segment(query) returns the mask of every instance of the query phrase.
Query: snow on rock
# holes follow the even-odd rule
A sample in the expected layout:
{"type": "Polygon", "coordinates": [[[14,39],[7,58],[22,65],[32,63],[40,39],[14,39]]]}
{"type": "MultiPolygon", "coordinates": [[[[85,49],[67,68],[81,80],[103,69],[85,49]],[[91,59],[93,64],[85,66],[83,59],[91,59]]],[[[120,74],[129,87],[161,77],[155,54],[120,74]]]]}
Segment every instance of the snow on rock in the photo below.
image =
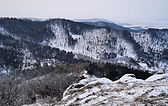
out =
{"type": "Polygon", "coordinates": [[[97,82],[102,83],[114,83],[112,81],[107,78],[101,78],[97,80],[99,81],[97,82]]]}
{"type": "Polygon", "coordinates": [[[139,82],[140,82],[144,81],[140,79],[136,79],[134,74],[126,74],[123,76],[118,80],[115,82],[122,82],[126,83],[127,81],[127,83],[132,82],[136,82],[134,81],[139,82]]]}
{"type": "Polygon", "coordinates": [[[28,106],[40,106],[45,104],[45,106],[51,106],[49,105],[56,106],[74,106],[78,105],[83,106],[100,106],[98,105],[105,106],[127,106],[139,106],[152,105],[156,106],[163,105],[167,106],[168,102],[168,73],[166,74],[153,75],[146,80],[136,79],[134,74],[127,74],[122,77],[118,80],[114,82],[106,78],[98,78],[90,76],[85,72],[84,73],[84,78],[86,78],[81,80],[77,83],[75,83],[69,86],[64,92],[62,100],[53,104],[38,103],[30,105],[28,106]]]}
{"type": "Polygon", "coordinates": [[[154,81],[163,79],[168,78],[168,73],[164,73],[166,74],[154,75],[146,79],[146,81],[154,81]]]}
{"type": "MultiPolygon", "coordinates": [[[[66,95],[69,95],[70,91],[72,92],[79,89],[83,89],[85,87],[86,89],[86,87],[98,84],[107,84],[114,83],[112,81],[107,78],[91,78],[93,77],[90,78],[81,80],[81,81],[78,82],[80,83],[76,83],[68,87],[65,91],[63,95],[65,98],[63,98],[63,101],[66,97],[67,99],[66,95]]],[[[99,89],[95,89],[95,91],[98,90],[99,92],[99,89]]],[[[86,94],[87,96],[87,93],[86,94]]]]}
{"type": "Polygon", "coordinates": [[[168,74],[156,75],[155,75],[151,77],[145,81],[140,79],[136,79],[134,75],[135,74],[126,74],[118,80],[114,82],[106,78],[96,78],[88,77],[87,79],[83,79],[77,83],[74,84],[67,88],[65,92],[61,101],[54,104],[56,106],[61,105],[59,106],[66,105],[64,106],[75,105],[87,106],[94,105],[105,105],[109,106],[122,105],[129,105],[127,106],[134,105],[160,105],[164,105],[168,104],[168,74]],[[155,79],[156,81],[159,77],[160,81],[159,79],[156,83],[155,79]],[[166,79],[161,79],[163,78],[165,78],[166,79]]]}

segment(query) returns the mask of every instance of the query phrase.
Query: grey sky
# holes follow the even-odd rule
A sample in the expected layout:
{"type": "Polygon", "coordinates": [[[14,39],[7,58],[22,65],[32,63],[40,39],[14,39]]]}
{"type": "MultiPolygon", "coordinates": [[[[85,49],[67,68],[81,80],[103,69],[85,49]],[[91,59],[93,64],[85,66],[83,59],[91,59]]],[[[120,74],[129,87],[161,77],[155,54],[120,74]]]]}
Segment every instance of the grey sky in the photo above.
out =
{"type": "Polygon", "coordinates": [[[107,19],[113,21],[124,21],[126,22],[131,20],[134,21],[150,20],[153,19],[153,20],[168,21],[168,0],[0,0],[0,17],[25,17],[46,18],[58,18],[79,19],[100,18],[107,19]]]}

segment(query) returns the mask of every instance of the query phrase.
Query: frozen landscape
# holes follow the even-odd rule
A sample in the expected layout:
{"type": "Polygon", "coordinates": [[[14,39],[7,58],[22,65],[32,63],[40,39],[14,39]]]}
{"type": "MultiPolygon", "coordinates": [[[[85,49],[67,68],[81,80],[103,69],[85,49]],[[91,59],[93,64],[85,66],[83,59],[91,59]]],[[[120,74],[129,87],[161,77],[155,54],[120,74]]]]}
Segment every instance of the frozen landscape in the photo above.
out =
{"type": "Polygon", "coordinates": [[[93,22],[79,22],[66,19],[58,19],[60,18],[44,20],[9,18],[0,18],[0,78],[1,76],[0,85],[1,83],[0,92],[0,101],[2,105],[46,106],[54,105],[57,106],[67,105],[65,106],[81,105],[85,106],[92,105],[107,105],[111,106],[118,105],[143,105],[167,105],[168,97],[168,41],[168,29],[155,29],[153,28],[136,30],[117,25],[118,24],[103,21],[93,22]]]}
{"type": "Polygon", "coordinates": [[[168,10],[168,0],[1,0],[0,5],[0,106],[168,106],[168,10]]]}
{"type": "Polygon", "coordinates": [[[87,75],[87,74],[86,70],[83,75],[83,79],[78,82],[71,85],[67,88],[63,94],[63,97],[60,101],[53,104],[48,104],[43,101],[39,101],[38,103],[30,105],[23,105],[26,106],[73,106],[71,105],[80,106],[89,106],[93,105],[100,106],[119,106],[117,105],[124,106],[152,106],[150,105],[155,106],[163,105],[167,106],[168,102],[168,74],[157,74],[150,77],[145,80],[140,79],[136,79],[134,75],[132,74],[126,74],[119,79],[120,80],[112,81],[107,78],[98,78],[87,75]]]}
{"type": "Polygon", "coordinates": [[[150,28],[145,30],[134,30],[117,25],[113,23],[109,23],[100,21],[95,23],[96,22],[87,23],[77,22],[65,19],[51,19],[43,21],[36,21],[27,19],[5,18],[0,18],[0,35],[1,39],[0,41],[1,57],[2,55],[0,68],[2,74],[5,72],[15,70],[23,70],[34,69],[38,66],[44,66],[45,63],[49,66],[54,66],[60,62],[71,63],[81,60],[99,62],[119,63],[127,66],[131,68],[139,69],[152,72],[160,71],[161,72],[167,72],[168,68],[167,66],[168,52],[168,29],[154,29],[150,28]],[[66,56],[66,58],[61,58],[61,56],[66,56]],[[13,54],[9,53],[13,51],[13,54]],[[13,64],[14,61],[17,64],[13,64]]]}

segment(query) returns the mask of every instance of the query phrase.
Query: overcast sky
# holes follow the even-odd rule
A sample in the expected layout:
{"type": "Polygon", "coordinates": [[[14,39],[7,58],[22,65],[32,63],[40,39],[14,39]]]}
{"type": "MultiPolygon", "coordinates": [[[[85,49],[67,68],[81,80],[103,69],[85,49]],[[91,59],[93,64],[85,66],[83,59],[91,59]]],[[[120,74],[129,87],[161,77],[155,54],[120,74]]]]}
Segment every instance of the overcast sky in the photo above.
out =
{"type": "Polygon", "coordinates": [[[145,20],[147,21],[152,19],[155,20],[164,21],[164,22],[168,21],[168,0],[0,0],[0,17],[25,17],[46,18],[58,18],[79,19],[85,19],[96,18],[107,19],[113,21],[123,21],[127,22],[131,20],[132,21],[140,21],[145,20]]]}

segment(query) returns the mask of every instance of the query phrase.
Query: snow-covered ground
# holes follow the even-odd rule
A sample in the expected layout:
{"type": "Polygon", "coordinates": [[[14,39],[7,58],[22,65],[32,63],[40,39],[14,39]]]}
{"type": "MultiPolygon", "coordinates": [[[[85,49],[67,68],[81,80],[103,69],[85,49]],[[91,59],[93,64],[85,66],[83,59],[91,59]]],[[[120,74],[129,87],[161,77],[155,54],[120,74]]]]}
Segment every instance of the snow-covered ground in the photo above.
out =
{"type": "MultiPolygon", "coordinates": [[[[162,105],[167,106],[168,102],[168,73],[166,74],[160,74],[154,75],[145,80],[138,79],[137,80],[133,74],[127,74],[122,77],[118,80],[114,82],[106,78],[96,78],[91,76],[85,75],[87,74],[84,75],[85,79],[80,80],[79,82],[69,86],[64,92],[62,100],[51,105],[58,106],[68,106],[72,105],[91,106],[100,106],[98,105],[107,106],[113,106],[117,105],[121,106],[126,105],[137,106],[154,105],[162,105]]],[[[49,106],[52,104],[37,103],[28,106],[40,106],[42,105],[49,106]]]]}

